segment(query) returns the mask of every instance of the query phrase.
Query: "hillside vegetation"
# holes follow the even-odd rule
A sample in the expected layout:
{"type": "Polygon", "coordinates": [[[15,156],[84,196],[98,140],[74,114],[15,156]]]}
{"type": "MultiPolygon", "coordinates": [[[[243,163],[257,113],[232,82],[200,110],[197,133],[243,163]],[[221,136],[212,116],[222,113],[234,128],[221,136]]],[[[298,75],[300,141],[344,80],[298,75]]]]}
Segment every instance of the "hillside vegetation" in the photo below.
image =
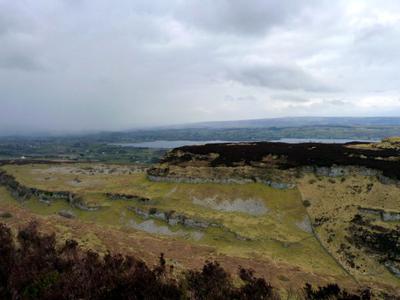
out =
{"type": "Polygon", "coordinates": [[[321,286],[334,282],[351,291],[370,288],[381,298],[400,293],[399,250],[400,208],[397,197],[399,193],[397,171],[384,166],[397,166],[397,148],[380,148],[369,144],[324,145],[318,144],[287,145],[280,143],[248,143],[244,144],[221,144],[178,148],[168,153],[160,164],[147,168],[141,165],[120,165],[92,163],[35,163],[24,161],[2,165],[0,172],[0,215],[6,224],[15,230],[34,219],[45,232],[56,232],[58,243],[74,238],[84,250],[91,249],[103,255],[110,251],[139,257],[149,264],[155,264],[161,252],[165,253],[167,263],[179,272],[194,268],[201,268],[206,260],[219,262],[232,277],[233,282],[238,282],[237,269],[239,265],[246,269],[252,269],[273,286],[283,298],[297,293],[308,283],[321,286]],[[378,162],[385,162],[377,168],[378,162]]]}
{"type": "MultiPolygon", "coordinates": [[[[30,223],[28,226],[18,231],[16,239],[6,225],[0,223],[0,295],[2,299],[86,299],[90,300],[107,299],[203,299],[215,300],[222,299],[254,300],[269,299],[280,299],[279,294],[262,278],[255,277],[253,270],[241,268],[239,270],[240,283],[234,283],[230,275],[216,262],[206,262],[201,270],[188,270],[181,274],[174,274],[173,268],[167,264],[163,254],[160,254],[159,261],[153,268],[149,267],[141,260],[135,257],[108,253],[102,256],[92,250],[82,251],[76,241],[68,240],[63,244],[57,244],[55,234],[48,235],[38,232],[36,223],[30,223]]],[[[342,290],[337,285],[331,284],[314,290],[310,284],[306,284],[304,288],[295,295],[299,299],[371,299],[371,293],[368,289],[359,291],[355,294],[342,290]]]]}

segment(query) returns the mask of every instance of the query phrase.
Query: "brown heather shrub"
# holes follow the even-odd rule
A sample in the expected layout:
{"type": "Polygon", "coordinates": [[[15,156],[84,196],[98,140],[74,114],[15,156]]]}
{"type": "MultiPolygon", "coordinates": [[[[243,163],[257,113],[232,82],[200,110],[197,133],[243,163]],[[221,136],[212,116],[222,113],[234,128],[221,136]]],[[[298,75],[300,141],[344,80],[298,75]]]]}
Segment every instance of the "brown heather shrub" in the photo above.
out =
{"type": "Polygon", "coordinates": [[[93,251],[83,251],[78,248],[78,243],[73,240],[68,240],[61,247],[57,247],[55,235],[49,235],[39,234],[36,223],[30,223],[27,227],[19,231],[17,235],[17,244],[14,240],[10,228],[0,223],[0,299],[102,299],[106,300],[119,299],[269,299],[273,288],[262,279],[254,277],[252,271],[242,269],[240,275],[244,283],[242,287],[234,287],[230,277],[217,263],[207,263],[201,272],[189,271],[176,279],[171,272],[167,272],[167,265],[162,253],[159,262],[154,268],[150,268],[141,260],[134,257],[108,253],[102,256],[93,251]]]}
{"type": "Polygon", "coordinates": [[[345,290],[343,290],[336,284],[329,284],[323,287],[319,287],[314,290],[310,284],[306,284],[305,288],[303,290],[304,295],[303,295],[305,299],[310,300],[332,300],[330,299],[339,300],[370,300],[372,295],[370,290],[366,289],[359,291],[357,295],[349,293],[345,290]]]}
{"type": "MultiPolygon", "coordinates": [[[[76,241],[68,240],[61,246],[57,246],[55,235],[46,235],[38,232],[36,223],[32,223],[19,231],[15,240],[10,229],[5,225],[0,223],[0,299],[29,300],[33,299],[48,300],[78,299],[101,300],[126,299],[130,300],[175,299],[216,300],[231,299],[244,300],[279,299],[278,295],[271,285],[262,278],[255,277],[253,271],[241,268],[238,275],[242,281],[242,286],[235,286],[229,274],[216,262],[206,262],[201,271],[195,270],[189,270],[178,276],[173,276],[172,267],[168,268],[163,254],[160,255],[159,263],[153,268],[148,267],[143,261],[134,257],[108,253],[102,256],[92,250],[86,251],[80,250],[76,241]]],[[[298,297],[305,299],[336,299],[351,300],[359,299],[366,300],[370,298],[370,291],[365,291],[358,295],[349,294],[335,285],[330,285],[313,290],[310,284],[306,286],[298,297]]]]}

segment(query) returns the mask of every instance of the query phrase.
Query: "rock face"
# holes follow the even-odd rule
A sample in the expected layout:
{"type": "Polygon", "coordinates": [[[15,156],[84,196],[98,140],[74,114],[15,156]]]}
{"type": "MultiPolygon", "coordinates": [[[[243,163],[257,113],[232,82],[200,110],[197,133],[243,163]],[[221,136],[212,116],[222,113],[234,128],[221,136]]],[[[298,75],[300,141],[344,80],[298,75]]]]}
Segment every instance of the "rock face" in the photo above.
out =
{"type": "Polygon", "coordinates": [[[233,184],[240,184],[251,183],[255,182],[255,180],[243,178],[211,178],[213,177],[207,178],[206,176],[198,177],[190,177],[192,176],[185,177],[184,175],[180,177],[176,176],[171,176],[171,174],[159,175],[157,173],[156,168],[154,168],[148,172],[148,178],[152,181],[159,182],[163,182],[186,183],[210,183],[233,184]]]}
{"type": "Polygon", "coordinates": [[[291,189],[295,187],[295,183],[287,181],[286,175],[285,171],[277,172],[272,172],[272,170],[267,170],[248,166],[232,167],[190,167],[172,166],[164,167],[160,165],[149,169],[147,173],[150,180],[158,182],[192,183],[198,184],[201,183],[237,184],[262,183],[277,189],[291,189]]]}
{"type": "Polygon", "coordinates": [[[387,267],[387,268],[391,273],[400,278],[400,226],[398,226],[391,228],[373,224],[369,219],[367,219],[360,215],[356,215],[351,222],[351,224],[348,229],[350,236],[349,241],[358,248],[361,248],[368,253],[376,257],[380,263],[387,267]]]}
{"type": "Polygon", "coordinates": [[[256,143],[213,144],[179,147],[167,153],[160,163],[147,170],[148,178],[154,181],[161,181],[199,183],[245,183],[258,182],[266,184],[278,189],[288,189],[294,187],[295,178],[302,172],[313,172],[321,176],[338,177],[345,176],[354,171],[361,175],[377,177],[383,183],[397,183],[400,178],[400,160],[395,158],[400,157],[400,150],[396,148],[363,148],[361,143],[335,144],[324,144],[314,143],[294,144],[260,142],[256,143]]]}
{"type": "Polygon", "coordinates": [[[400,212],[386,212],[384,211],[381,216],[383,221],[389,222],[390,221],[400,221],[400,212]]]}
{"type": "Polygon", "coordinates": [[[14,176],[10,175],[3,171],[0,171],[0,184],[6,187],[10,192],[13,197],[19,201],[24,201],[32,197],[36,197],[40,201],[49,204],[51,204],[52,201],[61,199],[69,202],[73,206],[83,210],[92,211],[97,210],[101,207],[93,206],[88,206],[80,196],[71,192],[63,191],[49,191],[33,188],[27,187],[21,184],[16,180],[14,176]]]}
{"type": "MultiPolygon", "coordinates": [[[[219,228],[227,234],[233,235],[237,240],[246,241],[251,240],[248,238],[240,235],[230,230],[221,224],[215,223],[211,223],[205,220],[198,219],[189,217],[183,214],[172,211],[167,212],[158,210],[154,208],[144,209],[136,207],[128,207],[129,210],[133,212],[138,216],[144,219],[146,221],[139,224],[132,220],[131,220],[130,224],[137,229],[139,229],[150,232],[149,230],[155,226],[153,219],[159,220],[165,222],[166,225],[173,226],[180,225],[197,231],[191,233],[192,237],[196,240],[200,239],[203,235],[203,231],[204,231],[212,227],[219,228]]],[[[168,227],[164,226],[156,226],[159,228],[155,228],[153,233],[156,233],[168,235],[169,232],[172,232],[168,227]]],[[[177,231],[181,233],[183,232],[177,231]]]]}
{"type": "Polygon", "coordinates": [[[62,211],[58,212],[58,216],[59,215],[65,218],[71,219],[75,218],[75,214],[71,211],[67,210],[60,210],[62,211]]]}
{"type": "Polygon", "coordinates": [[[138,201],[143,203],[147,203],[151,200],[148,198],[135,195],[128,194],[112,193],[106,193],[105,196],[111,200],[121,200],[134,201],[138,201]]]}
{"type": "Polygon", "coordinates": [[[170,226],[180,225],[193,228],[204,229],[208,228],[210,226],[215,226],[215,224],[211,224],[204,220],[190,218],[182,214],[176,213],[173,211],[166,212],[157,210],[158,209],[152,208],[145,210],[140,208],[134,207],[130,207],[129,209],[134,212],[139,216],[145,219],[151,218],[158,219],[167,222],[170,226]]]}
{"type": "Polygon", "coordinates": [[[386,211],[382,209],[366,208],[360,207],[358,209],[360,213],[373,215],[378,216],[381,220],[381,221],[385,222],[400,221],[400,212],[386,211]]]}
{"type": "Polygon", "coordinates": [[[347,168],[338,166],[333,166],[329,167],[317,167],[313,169],[313,172],[320,176],[333,177],[339,177],[344,176],[349,174],[349,170],[347,168]]]}

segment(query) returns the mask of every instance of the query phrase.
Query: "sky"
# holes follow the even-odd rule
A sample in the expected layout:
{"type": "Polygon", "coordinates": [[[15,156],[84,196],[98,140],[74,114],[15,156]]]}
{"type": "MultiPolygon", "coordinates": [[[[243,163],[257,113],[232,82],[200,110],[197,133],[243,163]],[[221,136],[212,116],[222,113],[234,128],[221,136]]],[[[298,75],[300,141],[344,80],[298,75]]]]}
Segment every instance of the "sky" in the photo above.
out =
{"type": "Polygon", "coordinates": [[[400,116],[400,0],[339,0],[335,1],[315,0],[101,0],[0,0],[0,132],[69,131],[116,130],[161,125],[208,121],[265,118],[288,116],[400,116]]]}

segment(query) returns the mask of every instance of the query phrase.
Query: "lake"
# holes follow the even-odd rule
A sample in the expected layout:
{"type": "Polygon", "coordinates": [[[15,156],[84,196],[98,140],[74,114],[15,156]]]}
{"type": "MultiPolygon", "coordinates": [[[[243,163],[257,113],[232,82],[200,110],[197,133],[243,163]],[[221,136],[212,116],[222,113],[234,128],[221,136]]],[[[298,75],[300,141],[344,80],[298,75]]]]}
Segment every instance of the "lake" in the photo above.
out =
{"type": "MultiPolygon", "coordinates": [[[[201,145],[211,143],[231,143],[240,142],[240,141],[233,141],[213,140],[201,141],[179,140],[170,141],[162,140],[157,140],[149,142],[129,143],[115,143],[111,144],[114,145],[126,147],[145,148],[166,149],[170,149],[184,146],[195,145],[201,145]]],[[[323,143],[344,143],[357,141],[366,142],[375,142],[378,140],[366,140],[344,139],[318,139],[288,138],[285,138],[277,140],[270,140],[270,142],[298,143],[306,143],[310,142],[323,143]]],[[[256,142],[254,141],[248,141],[251,142],[256,142]]],[[[246,141],[241,141],[242,143],[246,141]]]]}

